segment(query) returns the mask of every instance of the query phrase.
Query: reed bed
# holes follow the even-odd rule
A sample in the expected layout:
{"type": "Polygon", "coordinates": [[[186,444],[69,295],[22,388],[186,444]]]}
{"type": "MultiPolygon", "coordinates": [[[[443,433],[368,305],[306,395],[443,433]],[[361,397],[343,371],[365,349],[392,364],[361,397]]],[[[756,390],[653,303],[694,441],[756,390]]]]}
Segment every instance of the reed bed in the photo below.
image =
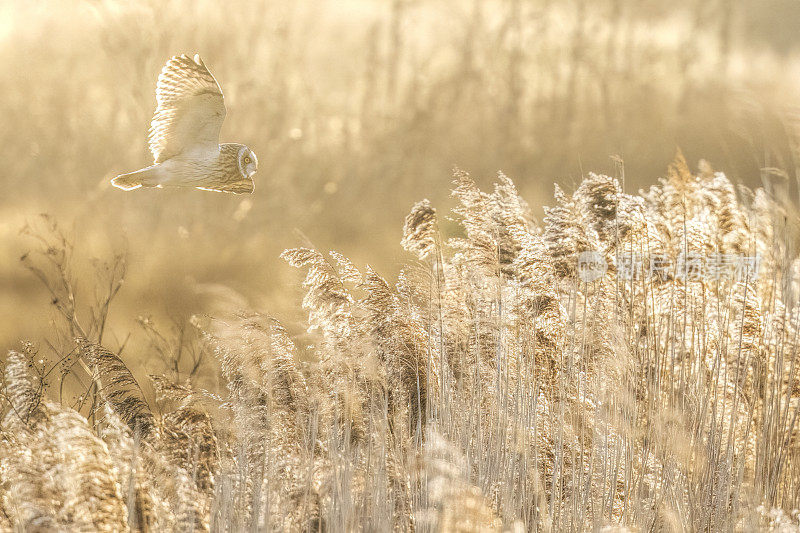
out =
{"type": "Polygon", "coordinates": [[[800,477],[798,351],[798,272],[791,213],[763,190],[738,187],[703,161],[694,173],[679,154],[662,181],[639,194],[623,193],[620,178],[589,174],[571,194],[557,187],[542,223],[535,222],[511,180],[500,173],[492,190],[482,192],[467,173],[455,171],[452,194],[458,206],[444,219],[427,200],[415,204],[406,219],[402,242],[410,260],[393,283],[337,253],[305,248],[287,249],[281,257],[302,273],[307,334],[290,334],[278,320],[254,310],[228,308],[218,316],[196,316],[173,337],[142,319],[152,348],[172,369],[140,383],[126,364],[125,344],[111,350],[104,338],[104,323],[126,273],[124,255],[97,264],[96,301],[82,310],[70,273],[71,245],[52,220],[24,263],[51,290],[61,336],[46,349],[28,343],[9,353],[4,365],[0,435],[0,527],[7,530],[134,531],[340,531],[363,530],[479,531],[646,530],[670,531],[797,530],[800,477]],[[606,266],[590,278],[580,259],[586,251],[606,266]],[[722,268],[710,271],[713,257],[759,260],[722,268]],[[631,272],[630,257],[668,267],[631,272]],[[201,374],[213,367],[220,385],[216,391],[201,374]],[[702,257],[704,271],[685,269],[689,257],[702,257]],[[76,398],[63,394],[69,381],[84,388],[76,398]],[[441,222],[457,220],[459,229],[444,231],[441,222]]]}

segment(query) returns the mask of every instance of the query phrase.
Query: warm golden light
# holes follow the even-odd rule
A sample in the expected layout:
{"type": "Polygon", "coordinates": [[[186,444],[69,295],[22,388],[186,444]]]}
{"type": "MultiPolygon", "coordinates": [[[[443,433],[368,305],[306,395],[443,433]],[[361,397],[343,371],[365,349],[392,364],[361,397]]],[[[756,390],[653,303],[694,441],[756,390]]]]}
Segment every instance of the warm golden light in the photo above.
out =
{"type": "Polygon", "coordinates": [[[646,1],[630,0],[302,0],[296,1],[10,0],[0,3],[0,460],[0,530],[427,531],[703,531],[800,530],[798,308],[799,290],[800,4],[792,0],[646,1]]]}

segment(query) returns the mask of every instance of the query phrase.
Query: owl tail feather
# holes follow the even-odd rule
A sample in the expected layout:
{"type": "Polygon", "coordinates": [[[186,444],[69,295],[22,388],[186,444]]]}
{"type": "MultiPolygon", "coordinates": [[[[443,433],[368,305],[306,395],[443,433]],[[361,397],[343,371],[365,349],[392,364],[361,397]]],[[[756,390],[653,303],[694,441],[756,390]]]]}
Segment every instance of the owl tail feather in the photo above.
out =
{"type": "Polygon", "coordinates": [[[152,167],[148,167],[131,173],[124,174],[117,176],[110,181],[113,186],[126,191],[134,190],[143,187],[152,187],[157,186],[156,177],[152,167]]]}

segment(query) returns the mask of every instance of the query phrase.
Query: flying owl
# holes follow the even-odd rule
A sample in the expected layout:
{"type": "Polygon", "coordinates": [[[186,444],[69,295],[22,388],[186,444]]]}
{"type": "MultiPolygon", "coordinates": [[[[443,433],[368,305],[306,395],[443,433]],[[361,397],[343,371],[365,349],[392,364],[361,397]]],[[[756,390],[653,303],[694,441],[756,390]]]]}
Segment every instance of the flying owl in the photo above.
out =
{"type": "Polygon", "coordinates": [[[243,144],[229,143],[219,144],[219,135],[226,113],[221,87],[197,54],[192,59],[185,55],[170,58],[160,73],[156,89],[157,107],[149,129],[148,142],[155,164],[134,172],[117,176],[110,182],[116,187],[127,191],[143,187],[188,187],[206,190],[241,194],[254,192],[253,176],[257,169],[258,161],[253,151],[243,144]]]}

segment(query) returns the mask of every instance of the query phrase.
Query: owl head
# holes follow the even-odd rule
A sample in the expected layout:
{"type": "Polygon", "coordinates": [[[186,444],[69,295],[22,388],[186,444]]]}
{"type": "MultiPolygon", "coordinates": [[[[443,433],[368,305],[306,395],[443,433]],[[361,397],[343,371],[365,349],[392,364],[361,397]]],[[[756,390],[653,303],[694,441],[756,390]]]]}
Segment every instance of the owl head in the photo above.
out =
{"type": "Polygon", "coordinates": [[[246,146],[242,146],[238,154],[238,167],[240,172],[243,177],[248,178],[257,172],[258,161],[254,152],[246,146]]]}

